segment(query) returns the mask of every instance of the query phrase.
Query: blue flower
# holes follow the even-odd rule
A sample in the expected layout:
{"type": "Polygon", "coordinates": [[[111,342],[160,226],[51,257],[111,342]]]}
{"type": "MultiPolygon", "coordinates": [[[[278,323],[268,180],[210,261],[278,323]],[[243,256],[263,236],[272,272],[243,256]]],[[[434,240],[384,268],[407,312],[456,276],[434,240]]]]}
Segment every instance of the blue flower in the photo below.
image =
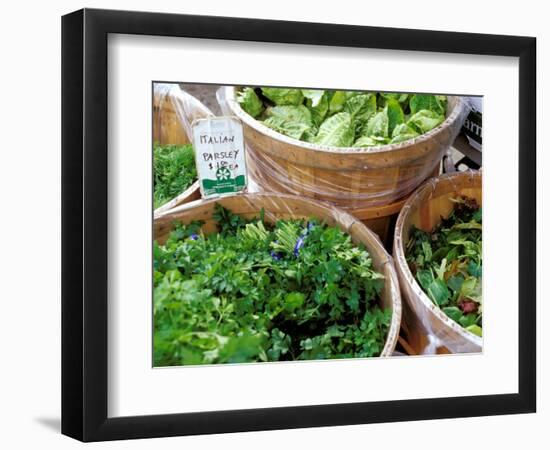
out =
{"type": "Polygon", "coordinates": [[[189,239],[194,240],[198,240],[199,238],[199,236],[195,233],[191,234],[189,237],[189,239]]]}
{"type": "Polygon", "coordinates": [[[297,257],[299,253],[299,251],[304,244],[305,240],[305,236],[300,236],[296,242],[293,253],[294,253],[294,256],[297,257]]]}
{"type": "Polygon", "coordinates": [[[295,257],[297,257],[299,253],[299,251],[303,246],[305,242],[305,239],[309,233],[310,230],[315,226],[313,222],[308,222],[306,226],[306,227],[297,240],[293,252],[295,257]]]}
{"type": "Polygon", "coordinates": [[[270,251],[272,252],[270,254],[275,261],[278,261],[282,259],[282,256],[278,253],[274,251],[270,251]]]}

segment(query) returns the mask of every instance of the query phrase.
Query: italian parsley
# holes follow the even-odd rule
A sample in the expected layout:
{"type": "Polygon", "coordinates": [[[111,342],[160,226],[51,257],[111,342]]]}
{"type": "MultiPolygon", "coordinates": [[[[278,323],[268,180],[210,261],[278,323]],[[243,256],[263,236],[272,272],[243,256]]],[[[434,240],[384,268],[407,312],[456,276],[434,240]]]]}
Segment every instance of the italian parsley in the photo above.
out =
{"type": "Polygon", "coordinates": [[[328,226],[317,221],[280,220],[273,227],[260,219],[246,220],[217,205],[218,232],[205,237],[201,232],[201,222],[183,226],[178,224],[164,245],[154,244],[154,366],[220,363],[238,363],[260,361],[281,361],[378,356],[382,352],[391,318],[391,310],[382,310],[377,304],[384,281],[383,276],[374,270],[371,258],[363,246],[355,246],[348,235],[337,228],[328,226]]]}
{"type": "Polygon", "coordinates": [[[191,144],[183,145],[161,145],[155,144],[153,150],[154,190],[154,208],[156,209],[183,192],[197,179],[193,148],[191,144]]]}

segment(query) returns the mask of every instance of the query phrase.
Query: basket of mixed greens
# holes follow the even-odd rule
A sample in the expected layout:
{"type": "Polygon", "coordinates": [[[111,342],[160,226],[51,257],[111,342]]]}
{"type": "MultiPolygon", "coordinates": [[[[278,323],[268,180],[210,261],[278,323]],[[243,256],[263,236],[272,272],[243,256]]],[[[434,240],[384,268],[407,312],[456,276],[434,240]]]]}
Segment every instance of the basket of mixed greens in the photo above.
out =
{"type": "Polygon", "coordinates": [[[401,316],[400,294],[392,261],[372,232],[351,216],[330,206],[291,196],[276,194],[245,194],[210,200],[201,200],[181,206],[154,219],[154,366],[377,357],[391,355],[396,345],[401,316]]]}
{"type": "Polygon", "coordinates": [[[247,147],[247,165],[251,177],[263,190],[308,196],[330,202],[351,212],[358,217],[371,207],[388,205],[403,199],[437,170],[444,154],[457,136],[468,109],[462,97],[433,95],[257,87],[224,87],[217,94],[224,111],[242,119],[247,147]]]}
{"type": "Polygon", "coordinates": [[[482,177],[480,172],[468,171],[446,175],[430,180],[413,194],[402,209],[396,224],[394,247],[394,255],[402,292],[412,313],[412,317],[406,317],[406,322],[416,325],[408,327],[414,331],[425,333],[428,337],[429,348],[420,351],[480,352],[482,348],[483,325],[482,320],[482,216],[481,191],[482,177]]]}
{"type": "Polygon", "coordinates": [[[192,121],[196,119],[213,115],[209,109],[194,97],[180,89],[178,85],[158,83],[154,87],[153,114],[153,199],[154,214],[158,215],[180,205],[200,198],[200,194],[193,149],[189,135],[192,121]]]}

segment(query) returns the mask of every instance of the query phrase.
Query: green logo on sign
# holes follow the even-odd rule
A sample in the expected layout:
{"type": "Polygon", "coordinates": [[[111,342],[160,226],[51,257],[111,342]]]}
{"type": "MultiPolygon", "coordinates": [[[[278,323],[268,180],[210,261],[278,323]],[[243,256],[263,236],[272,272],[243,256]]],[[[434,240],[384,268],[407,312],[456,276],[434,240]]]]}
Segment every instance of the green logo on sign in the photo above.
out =
{"type": "Polygon", "coordinates": [[[229,169],[225,167],[221,167],[217,169],[216,174],[216,178],[221,181],[230,179],[231,177],[231,173],[229,169]]]}

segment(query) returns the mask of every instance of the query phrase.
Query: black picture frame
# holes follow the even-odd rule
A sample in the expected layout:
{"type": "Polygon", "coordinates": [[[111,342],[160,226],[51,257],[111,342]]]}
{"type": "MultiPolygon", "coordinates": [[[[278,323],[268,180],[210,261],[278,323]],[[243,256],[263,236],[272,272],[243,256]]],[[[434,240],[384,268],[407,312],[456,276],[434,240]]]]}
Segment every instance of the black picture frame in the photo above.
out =
{"type": "Polygon", "coordinates": [[[264,20],[85,9],[62,17],[62,433],[83,441],[91,441],[341,425],[535,412],[536,402],[536,38],[524,37],[264,20]],[[107,37],[110,33],[352,47],[507,56],[519,57],[519,274],[518,304],[519,308],[519,391],[513,394],[321,405],[109,418],[107,414],[108,383],[107,378],[107,213],[107,37]]]}

